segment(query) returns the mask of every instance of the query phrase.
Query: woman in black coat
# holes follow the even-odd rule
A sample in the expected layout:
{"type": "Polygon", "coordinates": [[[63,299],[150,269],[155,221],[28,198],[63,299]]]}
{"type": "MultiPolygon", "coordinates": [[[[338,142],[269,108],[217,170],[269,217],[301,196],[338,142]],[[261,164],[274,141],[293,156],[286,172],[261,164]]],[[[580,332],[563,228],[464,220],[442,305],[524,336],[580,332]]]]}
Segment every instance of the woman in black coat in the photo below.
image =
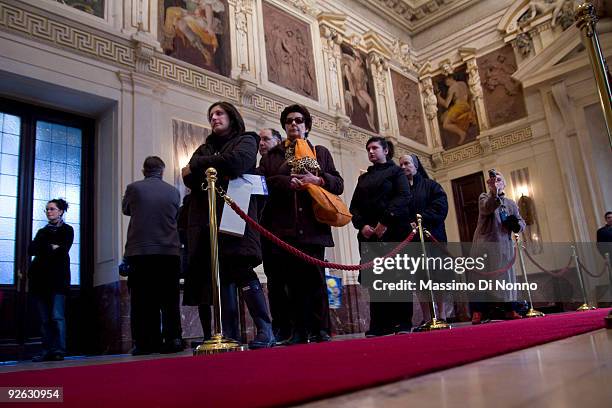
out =
{"type": "MultiPolygon", "coordinates": [[[[408,182],[401,168],[392,161],[393,151],[393,145],[382,137],[376,136],[369,139],[366,144],[369,159],[372,164],[359,178],[350,205],[350,211],[353,216],[352,223],[358,231],[358,239],[363,254],[368,251],[364,243],[387,242],[401,242],[410,234],[411,230],[409,215],[409,189],[408,182]]],[[[367,337],[410,332],[413,307],[411,291],[406,302],[394,302],[390,299],[378,302],[370,301],[370,329],[365,333],[367,337]]]]}
{"type": "Polygon", "coordinates": [[[71,226],[63,222],[63,215],[68,208],[66,201],[62,199],[53,199],[47,203],[45,211],[49,223],[38,231],[28,250],[29,256],[35,256],[29,269],[29,290],[35,297],[41,321],[42,340],[43,352],[38,356],[34,357],[32,361],[60,361],[64,359],[66,348],[65,297],[70,287],[70,262],[69,251],[72,245],[74,237],[74,232],[71,226]]]}
{"type": "MultiPolygon", "coordinates": [[[[212,131],[204,143],[194,153],[189,163],[182,172],[185,185],[191,189],[191,198],[187,211],[187,236],[189,256],[189,268],[185,277],[184,296],[184,305],[200,305],[203,321],[208,319],[203,308],[207,308],[212,302],[210,259],[208,197],[207,192],[202,190],[201,185],[206,182],[205,171],[211,167],[217,169],[218,186],[227,191],[229,180],[247,174],[254,174],[259,141],[259,136],[253,132],[245,132],[244,120],[234,106],[225,102],[216,102],[209,107],[208,116],[212,131]]],[[[221,233],[219,237],[219,261],[222,286],[227,288],[230,284],[234,284],[240,289],[257,329],[257,336],[248,346],[252,348],[270,347],[275,343],[263,289],[253,269],[261,263],[261,250],[258,232],[247,224],[243,236],[239,237],[221,233]]],[[[223,308],[225,312],[231,311],[233,315],[223,317],[224,326],[235,326],[238,320],[235,296],[222,296],[223,308]]],[[[249,217],[259,220],[258,199],[252,195],[248,211],[249,217]]],[[[221,219],[224,201],[217,194],[217,220],[221,219]]],[[[238,333],[228,333],[230,337],[236,338],[238,333]]]]}
{"type": "MultiPolygon", "coordinates": [[[[400,166],[404,171],[410,185],[410,220],[415,226],[417,220],[416,215],[421,214],[423,228],[427,229],[439,242],[447,242],[447,239],[444,222],[448,213],[448,206],[447,195],[439,183],[429,178],[417,155],[405,155],[400,158],[400,166]]],[[[417,292],[423,313],[424,321],[432,320],[427,318],[430,314],[429,309],[429,303],[426,299],[431,298],[429,293],[417,292]]],[[[438,291],[436,300],[438,311],[438,316],[444,319],[445,315],[444,308],[444,302],[441,295],[438,291]]],[[[445,276],[434,273],[433,280],[445,280],[445,276]]],[[[437,252],[433,255],[446,256],[441,252],[437,252]]],[[[414,240],[418,240],[417,236],[414,240]]]]}

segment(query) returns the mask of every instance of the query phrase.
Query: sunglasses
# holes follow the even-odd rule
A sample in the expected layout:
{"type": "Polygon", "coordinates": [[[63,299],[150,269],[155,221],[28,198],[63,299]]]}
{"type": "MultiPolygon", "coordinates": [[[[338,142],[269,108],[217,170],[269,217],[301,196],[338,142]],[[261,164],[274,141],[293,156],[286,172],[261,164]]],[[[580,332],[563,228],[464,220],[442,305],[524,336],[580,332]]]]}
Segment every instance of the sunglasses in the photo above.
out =
{"type": "Polygon", "coordinates": [[[303,117],[297,117],[293,118],[286,118],[285,123],[286,125],[290,125],[294,122],[298,125],[302,124],[305,122],[303,117]]]}

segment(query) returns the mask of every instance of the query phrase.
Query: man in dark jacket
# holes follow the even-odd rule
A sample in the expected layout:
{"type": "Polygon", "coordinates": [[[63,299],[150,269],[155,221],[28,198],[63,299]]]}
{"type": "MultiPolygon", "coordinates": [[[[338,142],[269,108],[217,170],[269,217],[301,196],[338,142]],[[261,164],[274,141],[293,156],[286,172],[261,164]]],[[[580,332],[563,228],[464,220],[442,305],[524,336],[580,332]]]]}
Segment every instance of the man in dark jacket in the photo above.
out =
{"type": "MultiPolygon", "coordinates": [[[[315,151],[319,170],[317,175],[307,171],[299,175],[289,163],[296,157],[289,157],[297,139],[305,139],[311,128],[312,120],[308,110],[300,105],[293,105],[286,108],[281,115],[281,122],[287,133],[288,140],[270,149],[260,162],[260,171],[266,178],[270,193],[264,218],[261,223],[277,236],[305,253],[323,261],[326,248],[334,245],[330,226],[317,221],[314,214],[312,199],[305,187],[309,183],[319,185],[334,194],[342,194],[344,186],[342,177],[336,169],[330,152],[324,146],[309,147],[315,151]]],[[[316,341],[330,341],[329,309],[323,269],[309,263],[275,247],[274,263],[265,267],[278,269],[272,272],[275,276],[286,276],[295,324],[295,332],[289,344],[304,343],[309,342],[309,334],[313,335],[316,341]]]]}
{"type": "Polygon", "coordinates": [[[145,178],[128,185],[122,203],[123,214],[130,216],[125,254],[130,266],[128,285],[130,289],[132,334],[135,345],[132,355],[147,354],[154,352],[175,352],[183,350],[179,303],[179,286],[180,254],[177,221],[180,195],[177,189],[162,180],[165,164],[159,157],[151,156],[145,159],[142,172],[145,178]],[[162,318],[160,331],[160,310],[162,318]]]}

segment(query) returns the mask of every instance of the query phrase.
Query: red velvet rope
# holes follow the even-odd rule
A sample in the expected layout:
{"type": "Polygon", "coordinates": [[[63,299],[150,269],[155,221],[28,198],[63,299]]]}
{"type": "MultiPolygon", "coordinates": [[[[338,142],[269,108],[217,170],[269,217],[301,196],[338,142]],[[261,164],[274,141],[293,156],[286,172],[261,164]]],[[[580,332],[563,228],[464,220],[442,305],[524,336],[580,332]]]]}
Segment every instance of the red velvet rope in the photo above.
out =
{"type": "Polygon", "coordinates": [[[567,273],[572,262],[572,258],[571,256],[566,266],[558,271],[558,272],[549,271],[544,268],[530,255],[528,251],[524,251],[530,261],[542,271],[556,278],[558,278],[567,273]]]}
{"type": "Polygon", "coordinates": [[[579,258],[578,261],[578,262],[588,275],[594,278],[598,278],[602,276],[605,272],[607,268],[607,264],[604,264],[603,267],[602,271],[598,274],[597,275],[590,272],[582,262],[579,258]]]}
{"type": "MultiPolygon", "coordinates": [[[[232,200],[228,200],[224,194],[224,197],[229,206],[244,220],[251,226],[257,230],[260,234],[286,251],[303,260],[308,263],[322,267],[340,270],[360,270],[369,268],[373,266],[373,261],[357,265],[346,265],[322,261],[306,254],[285,242],[260,225],[250,217],[232,200]]],[[[404,241],[403,241],[386,256],[388,257],[392,257],[401,251],[407,244],[413,240],[416,233],[414,229],[404,241]]]]}

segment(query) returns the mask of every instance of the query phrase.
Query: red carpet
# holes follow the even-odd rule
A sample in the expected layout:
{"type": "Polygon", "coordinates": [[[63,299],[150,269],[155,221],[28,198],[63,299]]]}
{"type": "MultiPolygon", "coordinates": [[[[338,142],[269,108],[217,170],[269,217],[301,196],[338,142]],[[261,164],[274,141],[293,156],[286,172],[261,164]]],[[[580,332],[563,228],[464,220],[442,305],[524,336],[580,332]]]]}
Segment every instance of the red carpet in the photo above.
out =
{"type": "Polygon", "coordinates": [[[551,315],[544,318],[517,320],[445,331],[297,346],[212,356],[173,358],[82,367],[62,368],[0,374],[0,386],[63,386],[65,407],[240,407],[283,406],[344,393],[432,372],[584,333],[604,327],[603,319],[610,309],[592,311],[551,315]]]}

